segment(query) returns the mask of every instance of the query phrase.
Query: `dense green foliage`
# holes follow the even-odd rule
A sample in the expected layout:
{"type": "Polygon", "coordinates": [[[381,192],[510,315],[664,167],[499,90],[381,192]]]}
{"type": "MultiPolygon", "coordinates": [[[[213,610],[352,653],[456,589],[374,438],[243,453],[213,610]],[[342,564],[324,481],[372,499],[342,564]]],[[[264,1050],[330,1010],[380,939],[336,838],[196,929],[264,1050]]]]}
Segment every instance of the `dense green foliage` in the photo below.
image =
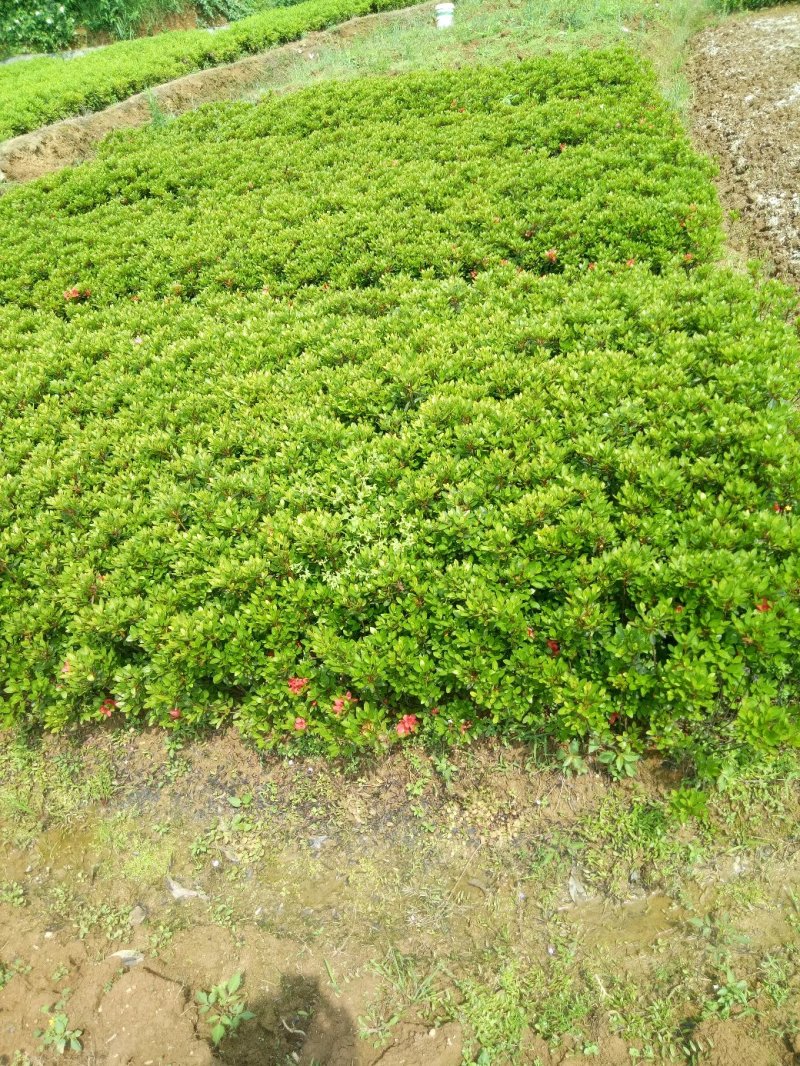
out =
{"type": "Polygon", "coordinates": [[[276,6],[245,18],[211,35],[203,29],[169,32],[117,43],[74,59],[46,57],[0,67],[0,140],[85,111],[99,109],[146,88],[203,68],[225,63],[360,15],[405,6],[409,0],[306,0],[290,6],[276,6]]]}
{"type": "Polygon", "coordinates": [[[201,21],[235,20],[272,7],[289,6],[291,0],[196,0],[191,5],[184,0],[37,0],[36,4],[27,0],[0,0],[0,55],[24,51],[50,52],[70,48],[78,26],[91,33],[109,34],[118,39],[128,39],[155,30],[168,16],[194,9],[201,21]]]}
{"type": "Polygon", "coordinates": [[[798,341],[779,313],[787,296],[709,267],[719,242],[718,210],[706,169],[632,57],[619,52],[502,68],[331,85],[255,105],[211,106],[159,129],[116,136],[95,163],[10,192],[1,201],[0,318],[0,674],[5,680],[5,718],[56,727],[112,712],[167,725],[232,721],[265,745],[302,733],[330,747],[370,744],[392,729],[453,739],[488,732],[593,737],[627,765],[626,747],[773,742],[790,738],[800,652],[798,525],[791,509],[799,494],[798,341]]]}
{"type": "Polygon", "coordinates": [[[44,52],[67,47],[71,41],[76,27],[75,15],[72,6],[59,0],[44,0],[40,3],[33,4],[27,0],[0,0],[0,56],[27,50],[44,52]]]}

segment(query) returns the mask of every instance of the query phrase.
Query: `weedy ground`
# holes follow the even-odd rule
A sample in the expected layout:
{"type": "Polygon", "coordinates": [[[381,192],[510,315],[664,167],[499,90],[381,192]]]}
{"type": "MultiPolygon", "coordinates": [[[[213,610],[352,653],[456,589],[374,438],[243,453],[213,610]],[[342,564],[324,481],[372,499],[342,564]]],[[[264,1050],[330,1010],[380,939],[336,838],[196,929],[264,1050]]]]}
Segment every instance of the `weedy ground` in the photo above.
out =
{"type": "MultiPolygon", "coordinates": [[[[657,71],[663,94],[685,116],[691,92],[683,70],[687,41],[702,27],[720,19],[720,4],[712,0],[568,0],[459,0],[453,27],[437,33],[429,11],[409,12],[405,18],[384,15],[385,23],[370,23],[368,31],[345,38],[335,35],[298,50],[297,57],[288,69],[282,68],[262,84],[261,91],[295,89],[332,78],[340,79],[365,75],[390,75],[414,70],[447,68],[476,64],[489,64],[548,54],[568,54],[587,48],[606,47],[625,42],[646,57],[657,71]]],[[[248,96],[258,98],[257,90],[248,96]]]]}
{"type": "Polygon", "coordinates": [[[800,849],[797,758],[787,757],[741,772],[695,817],[681,809],[678,775],[663,765],[647,763],[636,781],[612,784],[588,764],[578,776],[564,775],[562,754],[479,745],[440,757],[410,746],[381,765],[260,758],[229,734],[181,747],[159,735],[110,729],[34,746],[6,737],[0,748],[0,839],[6,859],[0,893],[0,1054],[15,1062],[50,1061],[41,1036],[43,1009],[79,1038],[86,1061],[106,1061],[108,1040],[143,1062],[160,1040],[165,1061],[204,1061],[210,1033],[196,999],[241,972],[240,1007],[254,1014],[221,1039],[216,1055],[226,1062],[615,1063],[646,1061],[733,1063],[732,1048],[753,1063],[792,1063],[800,1029],[800,849]],[[125,1030],[131,994],[159,1007],[137,1044],[125,1030]]]}

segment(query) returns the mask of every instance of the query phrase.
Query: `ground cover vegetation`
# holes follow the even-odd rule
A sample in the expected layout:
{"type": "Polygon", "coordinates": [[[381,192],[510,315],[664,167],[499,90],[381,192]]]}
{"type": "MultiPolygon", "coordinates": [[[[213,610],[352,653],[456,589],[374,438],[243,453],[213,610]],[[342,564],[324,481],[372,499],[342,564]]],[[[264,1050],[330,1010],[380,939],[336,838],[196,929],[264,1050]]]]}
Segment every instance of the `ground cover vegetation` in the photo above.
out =
{"type": "Polygon", "coordinates": [[[173,728],[233,722],[263,746],[297,738],[333,753],[415,734],[449,742],[484,734],[587,740],[616,774],[630,773],[644,748],[690,756],[713,777],[726,749],[767,746],[796,739],[798,531],[792,508],[798,495],[797,346],[788,291],[716,270],[719,211],[708,174],[645,69],[622,50],[500,68],[330,85],[260,104],[206,108],[172,124],[111,139],[97,163],[9,192],[0,202],[3,379],[0,671],[5,680],[4,720],[56,728],[113,713],[173,728]]]}
{"type": "Polygon", "coordinates": [[[203,29],[170,32],[116,43],[73,59],[46,57],[0,66],[0,140],[30,130],[65,117],[102,108],[138,91],[200,69],[225,63],[300,37],[306,33],[339,23],[352,17],[407,5],[407,0],[306,0],[288,7],[274,7],[246,17],[211,35],[203,29]]]}

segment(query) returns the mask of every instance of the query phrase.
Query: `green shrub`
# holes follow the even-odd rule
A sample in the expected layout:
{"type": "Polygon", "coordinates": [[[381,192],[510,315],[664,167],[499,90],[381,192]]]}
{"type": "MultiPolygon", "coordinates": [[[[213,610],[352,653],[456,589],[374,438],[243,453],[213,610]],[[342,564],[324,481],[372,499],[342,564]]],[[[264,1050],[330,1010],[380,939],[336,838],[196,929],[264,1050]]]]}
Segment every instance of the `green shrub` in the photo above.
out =
{"type": "Polygon", "coordinates": [[[28,0],[0,0],[0,55],[26,50],[46,52],[68,47],[75,30],[75,17],[70,5],[57,0],[42,0],[33,4],[28,0]]]}
{"type": "Polygon", "coordinates": [[[94,33],[108,33],[119,39],[130,39],[143,32],[150,32],[168,16],[185,11],[189,6],[197,12],[200,21],[216,22],[221,19],[232,21],[275,7],[289,6],[299,0],[196,0],[191,6],[184,0],[38,0],[34,5],[28,0],[0,0],[0,55],[24,51],[51,52],[70,48],[78,25],[94,33]]]}
{"type": "Polygon", "coordinates": [[[275,7],[243,19],[213,34],[201,30],[165,32],[155,36],[120,42],[74,59],[45,57],[0,67],[0,140],[82,112],[100,109],[139,91],[202,68],[230,62],[246,54],[255,53],[356,16],[404,6],[408,0],[308,0],[288,6],[275,7]]]}
{"type": "Polygon", "coordinates": [[[57,728],[110,715],[176,728],[229,722],[268,747],[294,737],[334,752],[415,734],[450,742],[475,735],[587,737],[625,754],[650,745],[678,754],[695,744],[767,744],[793,739],[800,649],[798,523],[798,343],[783,317],[789,298],[708,266],[719,240],[718,211],[706,170],[632,58],[620,52],[504,68],[331,85],[259,105],[207,108],[160,130],[117,136],[97,163],[9,192],[0,202],[2,308],[0,315],[0,658],[5,720],[57,728]]]}

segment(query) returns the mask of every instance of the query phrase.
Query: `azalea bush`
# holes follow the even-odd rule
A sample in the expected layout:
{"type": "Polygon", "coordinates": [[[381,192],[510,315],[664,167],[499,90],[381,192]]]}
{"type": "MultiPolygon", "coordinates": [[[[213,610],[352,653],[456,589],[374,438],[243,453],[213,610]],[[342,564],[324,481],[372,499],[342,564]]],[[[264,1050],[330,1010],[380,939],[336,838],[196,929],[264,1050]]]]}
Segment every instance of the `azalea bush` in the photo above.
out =
{"type": "Polygon", "coordinates": [[[162,128],[117,136],[96,163],[9,192],[1,201],[0,317],[0,662],[4,721],[56,728],[107,717],[182,729],[232,722],[258,743],[330,751],[413,742],[457,743],[481,735],[586,741],[625,769],[646,746],[678,755],[793,741],[800,660],[799,530],[798,347],[787,293],[716,269],[719,212],[707,173],[645,72],[624,51],[502,68],[330,85],[261,104],[210,107],[162,128]]]}
{"type": "MultiPolygon", "coordinates": [[[[360,15],[406,6],[409,0],[306,0],[298,3],[276,5],[233,23],[230,27],[211,34],[202,29],[175,31],[118,43],[73,59],[45,57],[0,67],[0,141],[69,116],[100,109],[144,89],[197,70],[230,62],[360,15]]],[[[62,41],[35,47],[63,47],[69,42],[62,41]]]]}

